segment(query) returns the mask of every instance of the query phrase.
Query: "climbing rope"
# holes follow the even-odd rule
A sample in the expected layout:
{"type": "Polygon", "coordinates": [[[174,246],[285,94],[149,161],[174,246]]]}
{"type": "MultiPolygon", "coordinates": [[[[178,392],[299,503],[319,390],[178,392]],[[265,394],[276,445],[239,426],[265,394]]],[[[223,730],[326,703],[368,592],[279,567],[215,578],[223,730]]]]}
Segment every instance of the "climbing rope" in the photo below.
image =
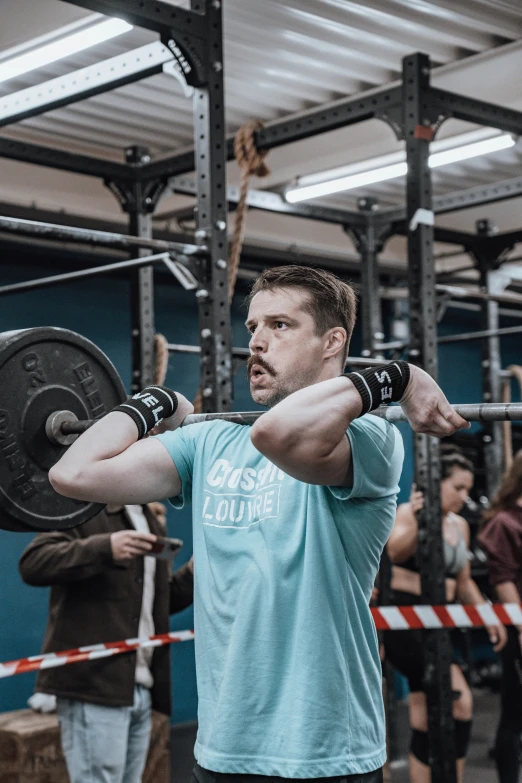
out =
{"type": "Polygon", "coordinates": [[[234,154],[240,169],[240,193],[235,215],[235,220],[229,257],[229,302],[231,302],[234,293],[244,236],[244,231],[248,207],[247,198],[251,176],[264,177],[270,175],[270,170],[266,164],[265,160],[268,150],[259,152],[255,145],[255,133],[264,126],[260,121],[256,120],[245,124],[237,131],[234,142],[234,154]]]}
{"type": "Polygon", "coordinates": [[[162,386],[164,384],[168,367],[169,356],[167,339],[162,334],[156,333],[154,337],[155,358],[156,362],[155,366],[154,383],[156,385],[162,386]]]}

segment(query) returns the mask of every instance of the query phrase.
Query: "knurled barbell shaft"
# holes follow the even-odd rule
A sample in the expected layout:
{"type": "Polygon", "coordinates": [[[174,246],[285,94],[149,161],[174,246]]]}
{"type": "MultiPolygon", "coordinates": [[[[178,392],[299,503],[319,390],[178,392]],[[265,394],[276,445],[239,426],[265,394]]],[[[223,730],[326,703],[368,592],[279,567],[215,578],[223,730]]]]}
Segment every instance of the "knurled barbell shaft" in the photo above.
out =
{"type": "MultiPolygon", "coordinates": [[[[458,404],[451,406],[458,414],[468,421],[511,421],[522,420],[522,403],[485,403],[481,404],[458,404]]],[[[243,424],[251,424],[265,412],[259,411],[254,412],[191,414],[185,418],[181,426],[216,420],[223,420],[243,424]]],[[[392,422],[408,422],[407,417],[400,406],[381,406],[370,413],[392,422]]]]}
{"type": "MultiPolygon", "coordinates": [[[[513,421],[522,420],[522,403],[485,403],[481,404],[457,404],[452,406],[457,413],[468,421],[513,421]]],[[[265,412],[261,411],[245,412],[189,414],[180,425],[185,426],[197,423],[219,420],[248,425],[253,423],[265,412]]],[[[407,418],[400,406],[382,406],[371,413],[392,422],[406,422],[407,418]]],[[[79,420],[77,421],[67,421],[61,424],[61,433],[65,435],[80,434],[95,423],[91,420],[79,420]]]]}

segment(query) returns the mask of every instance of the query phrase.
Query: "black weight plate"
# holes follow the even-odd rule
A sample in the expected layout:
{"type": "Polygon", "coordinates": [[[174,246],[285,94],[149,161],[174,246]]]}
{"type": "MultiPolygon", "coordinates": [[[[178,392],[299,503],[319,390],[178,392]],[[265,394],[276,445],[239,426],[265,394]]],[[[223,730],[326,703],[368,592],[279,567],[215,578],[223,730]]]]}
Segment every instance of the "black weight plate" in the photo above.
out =
{"type": "Polygon", "coordinates": [[[48,471],[65,451],[67,447],[52,444],[45,434],[45,424],[49,415],[58,410],[70,410],[80,419],[98,419],[126,398],[124,387],[113,365],[100,349],[84,337],[61,328],[43,327],[0,334],[0,528],[18,531],[67,529],[82,524],[101,510],[104,505],[72,500],[56,493],[48,481],[48,471]]]}

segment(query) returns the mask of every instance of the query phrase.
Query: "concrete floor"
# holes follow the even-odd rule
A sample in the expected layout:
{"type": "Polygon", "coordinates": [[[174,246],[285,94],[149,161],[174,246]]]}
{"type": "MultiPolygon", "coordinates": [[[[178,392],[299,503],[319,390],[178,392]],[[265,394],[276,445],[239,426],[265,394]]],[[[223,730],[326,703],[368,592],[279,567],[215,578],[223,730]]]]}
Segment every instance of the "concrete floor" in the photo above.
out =
{"type": "MultiPolygon", "coordinates": [[[[493,760],[487,755],[492,746],[498,717],[499,699],[498,695],[485,690],[477,690],[474,694],[475,712],[469,756],[463,783],[498,783],[493,760]]],[[[193,756],[192,752],[196,733],[196,724],[188,724],[173,727],[171,747],[171,783],[190,783],[193,756]]],[[[406,757],[409,740],[406,705],[402,703],[398,705],[399,760],[392,763],[392,783],[409,783],[406,757]]]]}

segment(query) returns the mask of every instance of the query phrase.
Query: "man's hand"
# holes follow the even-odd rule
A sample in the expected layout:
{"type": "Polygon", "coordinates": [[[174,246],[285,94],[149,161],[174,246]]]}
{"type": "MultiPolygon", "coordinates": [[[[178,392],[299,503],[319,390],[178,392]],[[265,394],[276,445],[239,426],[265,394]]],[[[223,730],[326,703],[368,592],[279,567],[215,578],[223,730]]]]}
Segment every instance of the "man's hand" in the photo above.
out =
{"type": "Polygon", "coordinates": [[[402,408],[413,430],[418,433],[424,433],[440,438],[452,435],[457,429],[466,429],[470,427],[470,423],[457,414],[451,406],[440,388],[430,375],[414,365],[410,365],[410,379],[404,396],[400,402],[402,408]]]}
{"type": "Polygon", "coordinates": [[[415,514],[424,507],[424,496],[423,492],[417,490],[417,485],[413,482],[412,489],[410,494],[409,503],[410,503],[412,512],[415,514]]]}
{"type": "Polygon", "coordinates": [[[151,549],[153,544],[157,539],[156,535],[129,530],[122,530],[111,534],[110,538],[112,554],[115,562],[123,561],[146,555],[151,549]]]}
{"type": "Polygon", "coordinates": [[[185,418],[185,417],[194,412],[194,408],[193,404],[177,391],[176,393],[178,404],[177,409],[173,415],[165,419],[158,425],[151,430],[149,434],[154,435],[162,434],[167,431],[173,431],[177,429],[185,418]]]}

